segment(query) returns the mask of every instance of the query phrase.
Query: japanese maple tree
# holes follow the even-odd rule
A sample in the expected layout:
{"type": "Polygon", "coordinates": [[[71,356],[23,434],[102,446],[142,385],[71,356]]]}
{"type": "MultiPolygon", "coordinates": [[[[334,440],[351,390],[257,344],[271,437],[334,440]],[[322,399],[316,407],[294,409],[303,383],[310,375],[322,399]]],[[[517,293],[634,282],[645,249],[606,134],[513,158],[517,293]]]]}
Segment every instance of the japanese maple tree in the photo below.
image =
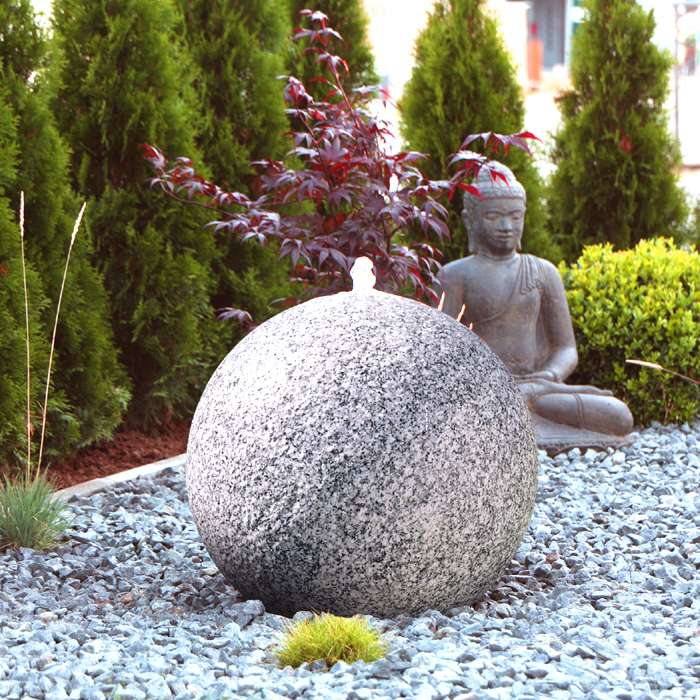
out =
{"type": "MultiPolygon", "coordinates": [[[[292,278],[303,283],[304,297],[348,290],[352,285],[349,272],[355,259],[364,255],[373,261],[379,290],[412,294],[417,299],[438,302],[434,286],[441,256],[438,245],[449,238],[446,207],[441,202],[463,189],[479,195],[471,181],[486,164],[486,157],[468,149],[475,140],[483,139],[488,153],[515,147],[529,152],[526,139],[536,138],[528,132],[511,135],[488,133],[468,136],[449,162],[456,170],[449,180],[429,180],[418,167],[425,156],[417,152],[387,153],[387,139],[392,136],[387,123],[372,115],[369,104],[378,94],[387,101],[388,95],[374,86],[345,91],[342,78],[349,71],[346,61],[330,52],[331,41],[342,38],[328,23],[328,16],[317,11],[301,11],[309,26],[297,29],[293,39],[308,41],[307,52],[315,54],[322,73],[315,80],[326,87],[323,99],[314,98],[299,79],[288,77],[284,95],[292,123],[294,147],[289,153],[292,166],[272,159],[254,162],[259,174],[254,196],[226,191],[197,173],[188,157],[178,157],[171,163],[156,146],[144,145],[145,155],[157,174],[151,182],[173,198],[210,208],[218,218],[208,224],[216,229],[265,245],[270,239],[280,242],[280,255],[291,260],[292,278]],[[410,227],[423,235],[408,244],[401,235],[410,227]]],[[[252,319],[243,309],[219,309],[219,318],[232,318],[251,325],[252,319]]],[[[303,300],[297,297],[284,300],[290,306],[303,300]]],[[[492,178],[503,177],[498,171],[490,170],[492,178]]]]}

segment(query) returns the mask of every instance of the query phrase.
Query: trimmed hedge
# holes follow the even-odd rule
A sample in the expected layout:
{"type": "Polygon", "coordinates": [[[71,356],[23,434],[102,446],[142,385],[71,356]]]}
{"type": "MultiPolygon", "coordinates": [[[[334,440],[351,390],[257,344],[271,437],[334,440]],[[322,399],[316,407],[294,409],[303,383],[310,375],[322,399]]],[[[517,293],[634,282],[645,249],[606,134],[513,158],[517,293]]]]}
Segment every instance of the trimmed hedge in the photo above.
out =
{"type": "Polygon", "coordinates": [[[681,422],[691,420],[700,413],[700,387],[661,371],[625,364],[628,358],[657,363],[672,370],[700,380],[700,255],[695,248],[682,249],[666,238],[639,242],[635,249],[615,252],[610,244],[586,247],[577,262],[570,267],[560,266],[566,289],[576,335],[580,361],[572,382],[588,383],[611,390],[629,405],[637,424],[645,425],[654,419],[663,422],[681,422]]]}

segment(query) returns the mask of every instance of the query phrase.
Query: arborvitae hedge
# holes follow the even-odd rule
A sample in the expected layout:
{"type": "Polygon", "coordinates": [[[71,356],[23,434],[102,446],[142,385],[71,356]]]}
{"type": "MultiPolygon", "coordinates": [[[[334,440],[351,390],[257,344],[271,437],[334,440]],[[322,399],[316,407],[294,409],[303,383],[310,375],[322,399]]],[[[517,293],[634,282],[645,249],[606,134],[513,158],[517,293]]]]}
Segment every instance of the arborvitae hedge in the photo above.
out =
{"type": "Polygon", "coordinates": [[[54,29],[61,68],[55,72],[54,107],[61,128],[72,149],[72,170],[79,192],[94,199],[87,213],[98,261],[110,296],[115,334],[133,385],[134,398],[128,410],[131,422],[148,426],[190,413],[213,366],[224,353],[220,324],[214,320],[210,304],[213,280],[208,267],[215,256],[214,237],[201,229],[207,218],[194,208],[169,202],[162,193],[150,191],[147,182],[149,175],[139,144],[155,143],[172,156],[187,154],[198,160],[193,138],[199,117],[193,107],[190,66],[174,28],[179,16],[171,0],[57,0],[54,4],[54,29]]]}
{"type": "MultiPolygon", "coordinates": [[[[131,393],[128,376],[120,362],[110,319],[111,311],[102,276],[92,264],[93,248],[89,230],[81,227],[72,250],[57,332],[55,364],[52,374],[54,391],[64,394],[70,408],[71,421],[64,415],[60,425],[53,423],[48,426],[54,448],[63,453],[111,436],[123,419],[131,393]]],[[[80,202],[69,187],[68,154],[41,96],[28,95],[21,110],[20,137],[21,154],[17,184],[26,194],[26,220],[29,257],[40,274],[52,303],[44,316],[47,329],[52,327],[68,246],[80,202]]]]}
{"type": "MultiPolygon", "coordinates": [[[[17,120],[17,178],[9,190],[14,211],[19,207],[19,191],[25,191],[26,256],[42,278],[42,283],[51,301],[44,309],[43,322],[47,332],[51,333],[71,232],[81,204],[70,188],[67,148],[58,133],[37,79],[30,85],[30,74],[41,69],[45,43],[28,0],[9,0],[0,9],[0,25],[10,28],[0,36],[0,71],[8,90],[8,98],[17,120]]],[[[92,247],[87,231],[81,230],[73,248],[57,336],[52,379],[52,392],[56,405],[63,404],[64,410],[49,417],[50,449],[62,453],[109,436],[121,421],[129,395],[127,376],[118,361],[109,316],[109,309],[102,279],[91,261],[92,247]]]]}
{"type": "MultiPolygon", "coordinates": [[[[366,85],[375,85],[378,80],[374,66],[374,59],[368,39],[368,18],[361,0],[318,0],[310,3],[305,0],[289,0],[290,16],[293,27],[299,27],[301,23],[299,12],[306,8],[324,12],[329,18],[329,23],[342,37],[343,41],[333,40],[331,52],[344,58],[349,65],[350,73],[344,78],[344,85],[349,89],[366,85]]],[[[313,78],[319,75],[319,68],[315,54],[304,54],[303,50],[307,45],[304,41],[294,44],[290,66],[290,72],[304,83],[307,89],[317,96],[324,96],[327,86],[313,82],[313,78]]]]}
{"type": "MultiPolygon", "coordinates": [[[[443,0],[437,2],[425,28],[417,39],[415,50],[415,65],[400,102],[402,123],[401,132],[407,148],[425,153],[432,159],[426,163],[426,171],[432,178],[443,179],[448,175],[449,156],[458,150],[467,135],[490,131],[513,133],[524,129],[524,102],[514,69],[495,20],[488,12],[484,0],[443,0]]],[[[547,232],[543,184],[532,161],[516,148],[509,156],[497,158],[509,166],[526,189],[528,202],[523,241],[524,250],[555,261],[560,259],[560,252],[547,232]]],[[[457,213],[461,210],[461,202],[456,196],[451,220],[452,242],[440,247],[446,255],[444,263],[467,255],[467,237],[457,213]]],[[[530,131],[537,132],[536,125],[527,125],[530,131]]]]}
{"type": "Polygon", "coordinates": [[[291,25],[275,0],[250,0],[232,3],[228,0],[178,0],[183,15],[185,40],[196,69],[195,85],[199,115],[196,140],[206,164],[217,183],[230,189],[248,186],[253,171],[250,161],[260,158],[281,158],[291,146],[287,133],[289,129],[283,96],[284,82],[281,78],[285,71],[284,62],[288,51],[291,25]]]}
{"type": "MultiPolygon", "coordinates": [[[[195,86],[199,113],[197,143],[207,169],[221,187],[250,193],[254,175],[251,161],[268,158],[283,159],[292,145],[287,135],[289,128],[283,97],[285,62],[289,49],[291,26],[287,16],[273,0],[251,0],[235,3],[224,0],[179,0],[184,22],[184,36],[196,70],[195,86]]],[[[213,302],[216,307],[233,306],[247,309],[259,323],[274,313],[270,301],[290,295],[287,265],[279,260],[276,247],[262,248],[253,243],[242,244],[234,235],[216,234],[219,255],[212,265],[216,280],[213,302]]],[[[227,323],[231,344],[240,337],[241,331],[235,324],[227,323]]]]}
{"type": "MultiPolygon", "coordinates": [[[[0,369],[0,470],[0,474],[7,474],[13,466],[20,465],[26,454],[26,370],[25,315],[19,228],[5,193],[15,185],[17,147],[15,121],[7,100],[7,92],[0,83],[0,206],[0,369]]],[[[39,405],[43,398],[43,380],[46,375],[47,348],[46,335],[40,316],[47,303],[40,281],[32,267],[28,265],[28,282],[30,298],[30,338],[32,342],[32,411],[33,425],[38,429],[39,405]]]]}
{"type": "Polygon", "coordinates": [[[560,238],[567,259],[574,260],[585,244],[609,242],[617,248],[627,248],[644,238],[660,235],[674,235],[682,226],[686,211],[683,195],[677,184],[678,150],[669,133],[665,106],[672,58],[654,45],[652,38],[655,26],[653,13],[645,11],[633,0],[586,0],[587,19],[578,27],[572,44],[571,63],[572,89],[559,101],[564,123],[557,136],[554,157],[557,169],[552,178],[551,193],[552,228],[560,238]]]}

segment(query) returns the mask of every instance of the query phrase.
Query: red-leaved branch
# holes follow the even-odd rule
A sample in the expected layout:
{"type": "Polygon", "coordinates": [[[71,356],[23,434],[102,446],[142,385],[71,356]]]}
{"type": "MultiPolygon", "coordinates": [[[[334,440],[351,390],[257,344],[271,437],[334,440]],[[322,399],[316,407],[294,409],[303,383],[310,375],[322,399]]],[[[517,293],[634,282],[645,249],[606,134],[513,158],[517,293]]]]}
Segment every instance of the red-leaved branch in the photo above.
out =
{"type": "MultiPolygon", "coordinates": [[[[290,306],[308,297],[351,289],[350,270],[355,259],[364,255],[373,260],[379,290],[412,294],[415,298],[437,303],[437,294],[433,289],[441,255],[438,245],[449,236],[446,202],[460,189],[479,195],[472,182],[482,167],[488,168],[487,157],[469,149],[475,141],[482,141],[487,155],[514,147],[530,153],[527,140],[537,138],[528,131],[508,136],[490,132],[468,136],[450,162],[455,169],[449,180],[428,180],[419,168],[426,156],[416,152],[389,153],[387,143],[392,134],[387,123],[373,116],[369,104],[381,93],[379,88],[360,88],[347,93],[341,77],[349,71],[347,63],[329,50],[332,41],[341,38],[321,12],[305,10],[301,14],[310,26],[296,30],[294,39],[308,41],[307,52],[315,53],[322,73],[315,81],[327,89],[322,99],[313,97],[299,79],[288,77],[284,93],[294,146],[288,154],[293,167],[272,159],[253,162],[259,176],[255,196],[226,191],[198,174],[189,158],[179,157],[170,162],[156,146],[144,145],[144,152],[156,175],[150,182],[173,198],[210,209],[214,218],[208,225],[246,241],[278,241],[280,255],[291,261],[291,279],[303,283],[304,297],[284,300],[290,306]]],[[[252,320],[244,309],[219,309],[219,315],[252,326],[252,320]]],[[[493,179],[502,174],[489,168],[493,179]]]]}

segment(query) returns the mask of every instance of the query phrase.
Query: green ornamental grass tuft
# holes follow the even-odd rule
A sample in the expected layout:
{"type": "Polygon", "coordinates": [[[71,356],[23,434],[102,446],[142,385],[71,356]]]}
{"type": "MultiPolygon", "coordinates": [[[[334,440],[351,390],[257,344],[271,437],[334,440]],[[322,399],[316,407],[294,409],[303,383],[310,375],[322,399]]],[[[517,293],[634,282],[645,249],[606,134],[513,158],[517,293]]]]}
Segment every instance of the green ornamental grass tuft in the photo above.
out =
{"type": "Polygon", "coordinates": [[[42,473],[28,479],[26,475],[14,480],[5,479],[4,486],[0,487],[0,550],[10,547],[25,547],[40,550],[51,549],[57,545],[63,532],[69,523],[65,515],[65,504],[55,497],[52,487],[42,473]]]}
{"type": "Polygon", "coordinates": [[[383,658],[387,651],[387,644],[381,640],[380,635],[361,617],[346,618],[324,613],[290,626],[277,653],[277,657],[281,667],[289,666],[297,667],[305,662],[310,663],[317,660],[324,660],[330,666],[341,660],[349,664],[359,660],[370,662],[383,658]]]}

